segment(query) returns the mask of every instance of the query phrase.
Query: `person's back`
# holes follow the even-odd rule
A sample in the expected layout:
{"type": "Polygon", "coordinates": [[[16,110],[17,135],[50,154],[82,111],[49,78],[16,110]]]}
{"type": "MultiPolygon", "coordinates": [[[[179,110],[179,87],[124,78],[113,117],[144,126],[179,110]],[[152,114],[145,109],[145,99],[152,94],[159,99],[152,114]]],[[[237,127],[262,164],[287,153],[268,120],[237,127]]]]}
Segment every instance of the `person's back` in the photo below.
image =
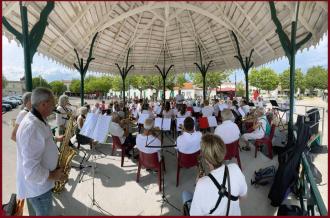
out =
{"type": "Polygon", "coordinates": [[[187,117],[184,121],[183,126],[184,126],[184,130],[182,135],[180,135],[177,139],[177,148],[181,153],[190,154],[194,153],[200,150],[200,145],[202,134],[200,131],[195,131],[194,129],[194,125],[195,125],[194,121],[191,117],[187,117]]]}
{"type": "MultiPolygon", "coordinates": [[[[198,180],[193,197],[190,210],[190,215],[193,216],[209,215],[210,212],[214,207],[219,197],[219,190],[208,176],[204,176],[198,180]]],[[[247,191],[247,185],[245,179],[245,177],[236,163],[232,163],[227,165],[230,178],[231,194],[233,196],[242,196],[246,195],[247,191]]],[[[222,216],[226,215],[227,206],[228,202],[228,197],[224,196],[221,201],[219,205],[216,209],[212,214],[222,216]]],[[[241,216],[241,211],[239,203],[239,199],[235,201],[231,201],[230,204],[229,215],[234,216],[241,216]]],[[[223,179],[224,173],[225,165],[218,168],[211,171],[210,172],[218,182],[220,185],[223,179]]],[[[226,185],[228,191],[228,181],[226,185]]]]}
{"type": "Polygon", "coordinates": [[[215,109],[211,106],[209,104],[208,100],[205,100],[204,105],[204,107],[202,109],[202,116],[205,117],[213,116],[214,110],[215,109]]]}
{"type": "Polygon", "coordinates": [[[214,134],[218,135],[223,140],[225,144],[229,144],[239,139],[240,135],[240,131],[238,126],[233,121],[235,118],[230,109],[224,109],[221,114],[223,122],[218,126],[216,128],[214,132],[214,134]]]}

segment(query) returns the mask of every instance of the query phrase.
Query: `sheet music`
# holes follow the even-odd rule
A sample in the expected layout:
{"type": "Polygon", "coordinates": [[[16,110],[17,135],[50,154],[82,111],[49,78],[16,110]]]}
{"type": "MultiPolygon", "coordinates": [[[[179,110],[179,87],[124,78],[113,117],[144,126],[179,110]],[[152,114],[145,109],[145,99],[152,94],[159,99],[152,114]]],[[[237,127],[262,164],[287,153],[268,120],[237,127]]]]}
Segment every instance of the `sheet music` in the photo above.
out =
{"type": "Polygon", "coordinates": [[[149,119],[149,114],[140,114],[138,121],[139,124],[144,124],[145,121],[148,117],[149,119]]]}
{"type": "Polygon", "coordinates": [[[209,116],[208,118],[207,116],[209,127],[216,127],[217,125],[217,121],[215,116],[209,116]]]}
{"type": "Polygon", "coordinates": [[[154,127],[157,127],[162,130],[169,131],[171,126],[171,118],[159,118],[155,118],[155,122],[154,127]],[[163,123],[162,128],[161,127],[162,121],[163,123]],[[163,119],[163,121],[161,120],[163,119]]]}
{"type": "Polygon", "coordinates": [[[161,110],[162,108],[158,106],[155,111],[155,113],[159,115],[161,112],[161,110]]]}
{"type": "Polygon", "coordinates": [[[241,107],[240,108],[239,106],[238,111],[241,115],[243,117],[245,117],[246,114],[245,113],[241,107]]]}
{"type": "Polygon", "coordinates": [[[80,131],[80,134],[90,138],[92,138],[94,129],[97,122],[98,116],[98,114],[92,113],[88,113],[85,121],[83,126],[80,131]]]}
{"type": "Polygon", "coordinates": [[[194,106],[193,109],[193,111],[197,113],[197,112],[201,112],[201,108],[196,106],[194,106]]]}
{"type": "MultiPolygon", "coordinates": [[[[180,123],[183,127],[185,118],[183,117],[181,118],[176,118],[176,126],[178,132],[179,130],[179,132],[183,130],[180,128],[179,129],[180,123]]],[[[194,124],[196,124],[196,120],[195,117],[190,117],[194,120],[194,124]]]]}
{"type": "Polygon", "coordinates": [[[110,116],[105,116],[99,115],[94,129],[93,134],[91,138],[101,143],[105,143],[106,140],[109,132],[110,121],[111,123],[112,117],[110,116]]]}
{"type": "Polygon", "coordinates": [[[223,110],[228,108],[228,105],[226,104],[219,104],[218,106],[220,111],[224,111],[223,110]]]}

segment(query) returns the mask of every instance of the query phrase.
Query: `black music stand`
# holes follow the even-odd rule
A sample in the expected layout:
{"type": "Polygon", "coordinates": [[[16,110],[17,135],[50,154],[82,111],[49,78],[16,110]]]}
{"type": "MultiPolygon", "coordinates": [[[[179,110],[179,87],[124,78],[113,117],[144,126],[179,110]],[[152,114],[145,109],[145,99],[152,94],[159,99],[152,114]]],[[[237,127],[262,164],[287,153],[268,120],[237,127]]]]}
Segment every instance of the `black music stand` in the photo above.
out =
{"type": "MultiPolygon", "coordinates": [[[[176,144],[164,145],[164,131],[162,130],[163,124],[163,119],[165,118],[162,118],[161,126],[160,130],[161,134],[161,146],[154,146],[146,145],[147,148],[161,148],[160,153],[161,151],[161,157],[164,158],[164,156],[163,152],[165,148],[169,148],[178,146],[176,144]]],[[[168,204],[175,209],[180,212],[180,209],[179,209],[170,202],[169,201],[166,197],[165,195],[164,176],[164,170],[162,170],[163,174],[161,177],[162,179],[161,183],[162,189],[162,199],[161,214],[162,212],[162,211],[164,203],[166,203],[168,204]]],[[[170,152],[169,152],[169,153],[173,154],[170,152]]],[[[164,163],[165,165],[165,160],[164,163]]],[[[165,167],[164,165],[163,167],[165,167]]]]}
{"type": "Polygon", "coordinates": [[[289,112],[289,109],[281,108],[278,104],[276,100],[270,100],[271,105],[275,115],[279,120],[279,122],[278,127],[282,126],[283,129],[281,130],[285,130],[285,126],[283,122],[283,118],[285,114],[286,114],[288,110],[289,112]],[[283,113],[282,116],[281,116],[279,112],[282,112],[283,113]]]}

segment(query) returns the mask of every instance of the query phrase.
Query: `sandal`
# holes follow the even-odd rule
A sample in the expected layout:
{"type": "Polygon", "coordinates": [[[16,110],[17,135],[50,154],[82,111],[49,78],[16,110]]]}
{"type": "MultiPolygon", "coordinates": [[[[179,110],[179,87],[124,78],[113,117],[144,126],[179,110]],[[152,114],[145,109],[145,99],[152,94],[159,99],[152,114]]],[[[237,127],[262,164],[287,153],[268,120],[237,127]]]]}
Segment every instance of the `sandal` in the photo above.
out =
{"type": "Polygon", "coordinates": [[[243,148],[242,146],[242,150],[246,151],[250,151],[252,149],[248,146],[244,146],[243,148]]]}

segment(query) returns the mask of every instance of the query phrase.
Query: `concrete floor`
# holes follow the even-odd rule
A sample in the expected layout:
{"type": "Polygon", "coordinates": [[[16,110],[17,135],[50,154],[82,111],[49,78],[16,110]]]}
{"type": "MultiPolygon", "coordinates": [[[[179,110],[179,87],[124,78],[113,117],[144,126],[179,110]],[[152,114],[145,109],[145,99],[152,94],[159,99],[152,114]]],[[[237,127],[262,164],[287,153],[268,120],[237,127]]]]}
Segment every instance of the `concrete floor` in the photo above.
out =
{"type": "MultiPolygon", "coordinates": [[[[176,159],[173,148],[165,149],[164,151],[166,168],[165,179],[165,195],[169,203],[162,201],[162,194],[158,191],[157,174],[147,172],[146,170],[141,170],[140,183],[136,182],[137,165],[136,161],[125,158],[124,167],[120,167],[120,159],[119,152],[115,152],[115,156],[111,156],[111,139],[109,143],[96,146],[104,155],[96,151],[94,153],[85,147],[87,153],[92,155],[87,164],[95,164],[94,191],[95,205],[92,204],[93,192],[93,180],[91,167],[80,171],[74,168],[71,169],[69,180],[64,191],[59,195],[55,195],[54,202],[55,207],[54,215],[181,215],[182,211],[177,211],[171,204],[181,210],[182,206],[181,198],[181,194],[183,190],[193,191],[195,180],[197,173],[197,168],[185,169],[181,170],[179,187],[175,187],[176,179],[176,159]],[[87,171],[81,183],[78,182],[83,171],[87,171]]],[[[248,185],[248,194],[246,199],[241,200],[240,204],[242,215],[276,215],[276,208],[270,206],[270,202],[267,197],[270,186],[256,187],[250,185],[250,181],[254,171],[272,165],[277,165],[277,155],[271,160],[262,153],[258,152],[257,158],[254,158],[254,148],[252,147],[251,151],[243,151],[240,153],[241,157],[242,169],[248,185]]],[[[15,118],[19,110],[17,109],[2,115],[2,188],[2,196],[3,202],[7,202],[10,198],[10,194],[15,192],[16,188],[16,146],[14,142],[10,140],[10,135],[12,130],[11,119],[15,118]]],[[[323,175],[323,185],[318,187],[320,191],[327,208],[328,204],[328,173],[328,154],[323,154],[316,157],[315,163],[323,175]]],[[[327,104],[316,98],[297,102],[297,104],[315,105],[322,106],[327,108],[327,104]]],[[[323,144],[327,144],[327,113],[325,113],[325,133],[323,136],[323,144]]],[[[72,166],[77,166],[83,155],[81,151],[73,160],[72,166]]],[[[280,131],[276,131],[277,139],[274,140],[274,145],[279,145],[281,141],[280,131]]],[[[78,105],[80,100],[77,98],[72,98],[70,103],[78,105]]],[[[303,109],[296,108],[298,113],[304,113],[303,109]]],[[[25,208],[24,215],[29,214],[25,208]]],[[[95,100],[89,100],[90,104],[95,100]]]]}

